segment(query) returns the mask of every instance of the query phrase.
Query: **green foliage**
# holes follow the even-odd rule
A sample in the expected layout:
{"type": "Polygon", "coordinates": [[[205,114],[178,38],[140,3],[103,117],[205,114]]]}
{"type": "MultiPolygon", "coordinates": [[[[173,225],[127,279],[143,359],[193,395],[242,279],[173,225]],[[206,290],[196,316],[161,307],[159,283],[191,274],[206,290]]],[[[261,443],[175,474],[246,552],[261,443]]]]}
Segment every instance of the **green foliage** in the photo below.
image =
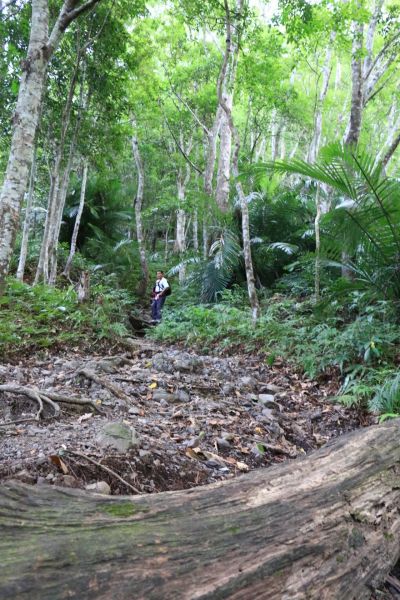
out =
{"type": "Polygon", "coordinates": [[[386,418],[392,418],[400,416],[400,374],[397,374],[389,378],[384,382],[382,386],[378,388],[375,394],[369,403],[369,409],[375,412],[383,413],[383,421],[386,418]]]}
{"type": "Polygon", "coordinates": [[[127,333],[127,329],[124,323],[124,314],[131,301],[126,292],[112,291],[102,286],[95,286],[92,290],[92,302],[85,305],[78,303],[77,296],[72,286],[64,290],[42,285],[32,287],[13,279],[9,279],[5,296],[0,297],[0,355],[6,357],[16,353],[20,354],[34,349],[76,344],[81,342],[94,344],[106,338],[112,339],[127,333]]]}
{"type": "MultiPolygon", "coordinates": [[[[400,254],[400,207],[398,201],[400,190],[400,183],[395,179],[390,179],[383,174],[380,163],[376,167],[374,158],[368,153],[338,144],[334,144],[323,149],[318,163],[311,165],[301,160],[279,161],[266,166],[275,171],[300,174],[327,185],[334,191],[335,210],[331,211],[324,220],[325,234],[322,238],[322,252],[329,261],[324,264],[331,267],[342,267],[343,251],[349,257],[345,263],[352,271],[356,280],[363,284],[366,288],[378,290],[384,298],[400,299],[400,271],[398,267],[398,258],[400,254]]],[[[259,171],[263,167],[256,167],[255,172],[259,171]]]]}

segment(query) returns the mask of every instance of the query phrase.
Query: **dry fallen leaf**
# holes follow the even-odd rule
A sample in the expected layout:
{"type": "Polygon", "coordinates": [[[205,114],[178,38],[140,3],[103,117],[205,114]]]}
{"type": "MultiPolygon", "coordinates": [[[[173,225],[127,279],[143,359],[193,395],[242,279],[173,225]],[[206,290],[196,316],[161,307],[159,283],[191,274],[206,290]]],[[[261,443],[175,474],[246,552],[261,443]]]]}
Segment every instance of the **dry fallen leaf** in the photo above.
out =
{"type": "Polygon", "coordinates": [[[67,466],[58,455],[50,455],[49,458],[53,464],[55,464],[65,475],[68,474],[69,471],[67,466]]]}

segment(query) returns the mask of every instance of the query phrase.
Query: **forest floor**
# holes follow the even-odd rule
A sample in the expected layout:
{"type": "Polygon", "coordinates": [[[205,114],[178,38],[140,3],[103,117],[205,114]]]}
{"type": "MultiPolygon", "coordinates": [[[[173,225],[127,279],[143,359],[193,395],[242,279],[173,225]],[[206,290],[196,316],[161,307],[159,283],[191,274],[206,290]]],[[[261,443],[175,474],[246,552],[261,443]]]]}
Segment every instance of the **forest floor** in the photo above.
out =
{"type": "Polygon", "coordinates": [[[160,345],[150,341],[131,339],[126,347],[83,356],[79,347],[64,353],[50,351],[0,364],[0,480],[16,479],[33,484],[46,484],[83,488],[89,485],[104,493],[118,494],[147,493],[188,488],[233,477],[243,472],[293,459],[321,446],[330,439],[358,427],[372,424],[373,418],[359,411],[347,409],[329,400],[336,393],[338,382],[334,376],[325,382],[309,381],[284,364],[267,365],[262,355],[203,356],[174,347],[160,345]]]}

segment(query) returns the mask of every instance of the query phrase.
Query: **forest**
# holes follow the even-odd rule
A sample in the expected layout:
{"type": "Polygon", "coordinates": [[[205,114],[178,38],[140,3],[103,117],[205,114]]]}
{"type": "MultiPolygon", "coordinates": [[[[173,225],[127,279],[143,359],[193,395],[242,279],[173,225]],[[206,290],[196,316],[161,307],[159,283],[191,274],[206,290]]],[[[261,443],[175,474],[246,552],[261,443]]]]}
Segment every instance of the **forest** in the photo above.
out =
{"type": "Polygon", "coordinates": [[[400,598],[400,215],[400,0],[0,0],[0,429],[0,598],[142,598],[158,600],[192,598],[387,600],[400,598]]]}

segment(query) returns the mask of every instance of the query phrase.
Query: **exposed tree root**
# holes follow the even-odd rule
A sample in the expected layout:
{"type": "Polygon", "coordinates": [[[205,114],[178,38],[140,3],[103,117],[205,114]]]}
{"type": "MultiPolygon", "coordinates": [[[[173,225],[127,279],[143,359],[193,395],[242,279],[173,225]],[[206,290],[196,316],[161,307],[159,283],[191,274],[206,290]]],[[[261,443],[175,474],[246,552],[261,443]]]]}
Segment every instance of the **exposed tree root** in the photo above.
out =
{"type": "Polygon", "coordinates": [[[95,411],[101,414],[103,414],[92,400],[84,398],[75,398],[66,396],[47,390],[41,390],[37,388],[10,384],[2,384],[0,387],[0,392],[12,393],[19,395],[23,395],[38,403],[38,409],[36,414],[33,418],[11,421],[1,424],[1,426],[12,425],[24,422],[33,421],[39,421],[43,416],[44,405],[48,405],[53,411],[52,417],[58,417],[60,412],[60,408],[59,404],[62,403],[85,406],[88,405],[95,411]]]}
{"type": "Polygon", "coordinates": [[[120,399],[129,402],[131,398],[119,387],[104,379],[98,376],[94,371],[85,368],[79,370],[77,374],[82,376],[107,389],[115,396],[120,399]]]}

